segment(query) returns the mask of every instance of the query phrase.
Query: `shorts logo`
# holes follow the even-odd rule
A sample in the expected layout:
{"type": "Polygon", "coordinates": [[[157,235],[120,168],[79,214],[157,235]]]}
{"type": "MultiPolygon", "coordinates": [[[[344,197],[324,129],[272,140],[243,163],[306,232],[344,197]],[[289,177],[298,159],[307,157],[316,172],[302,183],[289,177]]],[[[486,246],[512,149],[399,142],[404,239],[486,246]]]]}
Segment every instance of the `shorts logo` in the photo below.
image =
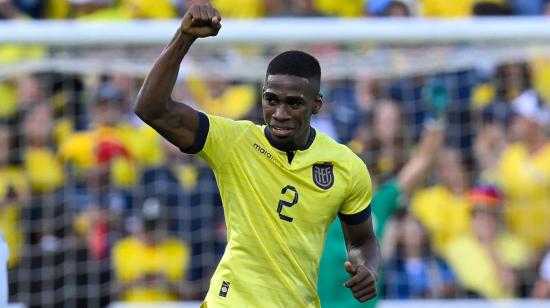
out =
{"type": "Polygon", "coordinates": [[[326,190],[332,187],[334,183],[333,165],[330,163],[325,163],[321,164],[314,164],[312,168],[312,173],[313,181],[316,185],[322,189],[326,190]]]}
{"type": "Polygon", "coordinates": [[[224,297],[226,297],[229,289],[230,283],[231,282],[223,281],[220,289],[219,296],[224,297]]]}

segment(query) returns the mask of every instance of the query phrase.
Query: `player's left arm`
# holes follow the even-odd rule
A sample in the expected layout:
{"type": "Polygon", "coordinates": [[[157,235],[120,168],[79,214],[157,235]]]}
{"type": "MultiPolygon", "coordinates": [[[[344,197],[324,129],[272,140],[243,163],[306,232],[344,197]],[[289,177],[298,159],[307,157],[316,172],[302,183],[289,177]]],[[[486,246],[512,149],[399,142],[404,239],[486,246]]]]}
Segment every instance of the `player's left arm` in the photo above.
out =
{"type": "Polygon", "coordinates": [[[348,260],[344,263],[345,270],[349,273],[351,278],[344,283],[345,287],[350,288],[355,298],[360,302],[364,302],[373,298],[377,295],[376,284],[378,279],[381,262],[381,258],[379,246],[374,233],[372,221],[372,216],[365,221],[357,224],[349,224],[341,220],[341,224],[346,243],[348,255],[348,260]]]}

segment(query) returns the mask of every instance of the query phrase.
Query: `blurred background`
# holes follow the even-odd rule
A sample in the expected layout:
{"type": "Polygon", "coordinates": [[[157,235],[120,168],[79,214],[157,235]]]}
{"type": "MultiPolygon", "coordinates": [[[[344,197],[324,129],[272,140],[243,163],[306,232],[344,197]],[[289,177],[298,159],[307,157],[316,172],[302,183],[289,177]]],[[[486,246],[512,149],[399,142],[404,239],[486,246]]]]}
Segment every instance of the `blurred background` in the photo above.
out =
{"type": "MultiPolygon", "coordinates": [[[[260,90],[269,59],[286,49],[304,49],[319,58],[323,72],[324,109],[313,121],[313,126],[352,148],[366,163],[372,176],[375,189],[394,178],[415,152],[425,126],[437,121],[446,123],[445,138],[424,182],[399,200],[399,209],[393,213],[381,242],[384,258],[382,300],[444,299],[447,305],[458,299],[519,299],[521,304],[550,297],[550,29],[550,1],[542,0],[348,0],[211,0],[224,19],[220,37],[197,43],[185,60],[173,94],[174,98],[209,113],[261,123],[260,90]]],[[[223,212],[213,173],[204,162],[178,151],[132,114],[132,105],[148,69],[177,28],[179,19],[193,0],[0,0],[0,83],[0,230],[9,245],[9,301],[28,307],[105,307],[114,302],[159,301],[201,301],[226,244],[223,212]]]]}

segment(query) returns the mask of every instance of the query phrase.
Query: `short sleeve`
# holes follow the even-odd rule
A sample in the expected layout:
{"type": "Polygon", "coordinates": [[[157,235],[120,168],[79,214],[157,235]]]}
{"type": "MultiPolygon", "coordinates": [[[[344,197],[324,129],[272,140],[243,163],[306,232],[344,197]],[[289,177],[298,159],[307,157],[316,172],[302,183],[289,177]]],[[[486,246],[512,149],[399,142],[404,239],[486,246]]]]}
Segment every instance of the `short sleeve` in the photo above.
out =
{"type": "Polygon", "coordinates": [[[250,127],[254,125],[250,122],[246,121],[237,121],[217,116],[199,113],[200,118],[199,129],[195,138],[195,141],[192,147],[194,154],[202,158],[215,170],[222,163],[226,156],[237,143],[240,136],[250,127]]]}
{"type": "Polygon", "coordinates": [[[347,224],[359,224],[367,220],[371,214],[371,209],[370,205],[372,196],[372,187],[370,175],[365,164],[360,159],[354,155],[352,161],[351,176],[349,180],[349,187],[348,194],[344,202],[341,206],[338,215],[341,220],[347,224]]]}

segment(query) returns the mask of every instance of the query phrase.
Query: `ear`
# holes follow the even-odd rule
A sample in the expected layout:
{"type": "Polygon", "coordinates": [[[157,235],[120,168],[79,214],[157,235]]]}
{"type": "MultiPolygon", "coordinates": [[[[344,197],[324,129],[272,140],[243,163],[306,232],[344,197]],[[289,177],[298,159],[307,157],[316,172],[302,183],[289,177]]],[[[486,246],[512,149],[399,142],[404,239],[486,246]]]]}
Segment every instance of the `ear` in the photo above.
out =
{"type": "Polygon", "coordinates": [[[323,99],[322,94],[318,94],[313,104],[313,107],[312,114],[318,114],[321,109],[323,105],[323,99]]]}

